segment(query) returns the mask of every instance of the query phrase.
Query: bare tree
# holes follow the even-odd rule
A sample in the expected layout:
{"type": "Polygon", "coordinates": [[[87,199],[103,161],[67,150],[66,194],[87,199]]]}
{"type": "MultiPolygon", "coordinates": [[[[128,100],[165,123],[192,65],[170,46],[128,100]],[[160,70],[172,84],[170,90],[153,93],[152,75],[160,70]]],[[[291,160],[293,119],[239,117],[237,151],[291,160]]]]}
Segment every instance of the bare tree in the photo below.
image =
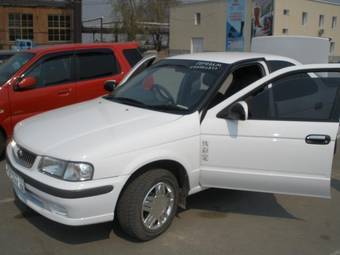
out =
{"type": "Polygon", "coordinates": [[[113,0],[113,6],[114,10],[120,17],[120,19],[122,23],[122,29],[127,33],[128,39],[129,40],[135,40],[138,29],[137,21],[138,17],[140,14],[140,8],[139,1],[137,0],[113,0]]]}
{"type": "Polygon", "coordinates": [[[153,42],[155,49],[159,51],[162,45],[163,33],[161,23],[169,23],[169,10],[171,5],[176,4],[177,0],[112,0],[113,4],[114,12],[119,15],[122,23],[122,29],[126,32],[128,36],[128,40],[135,40],[137,33],[141,33],[148,34],[152,36],[153,42]]]}
{"type": "Polygon", "coordinates": [[[154,46],[157,51],[161,50],[164,31],[162,31],[162,27],[161,24],[164,23],[169,23],[169,14],[170,6],[176,4],[177,0],[161,0],[163,1],[155,0],[144,0],[143,2],[143,6],[144,20],[142,21],[158,23],[158,25],[150,26],[148,30],[148,32],[152,37],[154,46]]]}

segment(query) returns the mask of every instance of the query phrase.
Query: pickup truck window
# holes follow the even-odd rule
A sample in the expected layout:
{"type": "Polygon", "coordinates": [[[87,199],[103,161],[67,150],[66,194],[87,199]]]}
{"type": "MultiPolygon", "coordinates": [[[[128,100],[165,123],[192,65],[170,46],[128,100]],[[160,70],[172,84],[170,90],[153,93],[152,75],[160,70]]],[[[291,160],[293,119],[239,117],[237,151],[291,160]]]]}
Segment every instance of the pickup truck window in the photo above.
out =
{"type": "Polygon", "coordinates": [[[207,61],[185,60],[169,60],[161,60],[156,64],[133,77],[115,90],[112,96],[105,98],[122,103],[129,104],[150,109],[182,114],[195,110],[198,105],[208,92],[215,84],[217,80],[223,73],[227,66],[226,64],[207,61]]]}
{"type": "Polygon", "coordinates": [[[79,74],[79,80],[91,79],[108,76],[120,73],[119,63],[118,65],[117,60],[112,51],[96,51],[94,52],[86,52],[77,54],[78,58],[79,74]]]}
{"type": "Polygon", "coordinates": [[[126,49],[122,51],[125,57],[129,63],[132,68],[135,64],[136,64],[143,58],[138,49],[126,49]]]}
{"type": "Polygon", "coordinates": [[[37,79],[37,83],[36,87],[42,87],[54,85],[72,81],[72,66],[71,55],[61,55],[63,56],[58,56],[47,59],[27,73],[25,76],[32,76],[37,79]]]}
{"type": "Polygon", "coordinates": [[[18,53],[16,54],[6,62],[0,66],[0,86],[13,76],[21,67],[34,57],[35,54],[26,52],[21,52],[23,53],[18,53]]]}

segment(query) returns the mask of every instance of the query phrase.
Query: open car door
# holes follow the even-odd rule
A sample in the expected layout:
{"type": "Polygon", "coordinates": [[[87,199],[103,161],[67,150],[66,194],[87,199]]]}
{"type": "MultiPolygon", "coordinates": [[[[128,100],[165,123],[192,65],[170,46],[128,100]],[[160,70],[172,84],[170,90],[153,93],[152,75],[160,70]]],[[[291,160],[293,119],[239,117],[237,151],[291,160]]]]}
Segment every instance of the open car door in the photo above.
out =
{"type": "Polygon", "coordinates": [[[124,84],[124,83],[132,77],[135,76],[143,71],[147,68],[151,66],[155,61],[157,57],[155,56],[157,55],[151,55],[149,56],[148,56],[139,61],[127,74],[119,84],[120,85],[124,84]]]}
{"type": "Polygon", "coordinates": [[[245,88],[209,110],[201,123],[201,172],[200,181],[202,186],[255,191],[324,197],[330,197],[330,186],[332,163],[339,125],[340,105],[340,65],[336,64],[317,65],[304,65],[282,69],[263,78],[245,88]]]}

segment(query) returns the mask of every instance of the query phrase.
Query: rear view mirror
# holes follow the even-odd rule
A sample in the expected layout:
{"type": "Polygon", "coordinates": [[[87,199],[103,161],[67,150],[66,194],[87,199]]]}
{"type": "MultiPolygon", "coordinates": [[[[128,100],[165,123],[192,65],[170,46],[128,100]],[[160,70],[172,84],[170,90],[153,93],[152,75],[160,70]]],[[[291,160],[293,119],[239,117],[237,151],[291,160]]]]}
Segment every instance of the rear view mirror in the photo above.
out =
{"type": "Polygon", "coordinates": [[[248,119],[248,106],[246,102],[244,101],[239,101],[224,109],[217,114],[217,118],[219,118],[231,120],[241,120],[243,121],[248,119]]]}
{"type": "Polygon", "coordinates": [[[36,78],[32,76],[29,76],[24,78],[17,84],[17,88],[20,90],[23,90],[30,89],[35,87],[37,83],[37,79],[36,78]]]}
{"type": "Polygon", "coordinates": [[[105,81],[104,85],[104,89],[109,92],[110,92],[110,93],[114,91],[117,85],[115,80],[107,80],[109,81],[105,81]]]}

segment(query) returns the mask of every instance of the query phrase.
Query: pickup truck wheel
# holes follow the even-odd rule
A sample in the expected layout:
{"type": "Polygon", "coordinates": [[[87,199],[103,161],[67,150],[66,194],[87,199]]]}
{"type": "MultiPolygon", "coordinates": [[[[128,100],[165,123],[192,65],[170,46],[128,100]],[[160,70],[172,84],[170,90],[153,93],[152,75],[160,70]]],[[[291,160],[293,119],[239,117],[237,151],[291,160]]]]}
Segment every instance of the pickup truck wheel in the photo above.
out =
{"type": "Polygon", "coordinates": [[[144,241],[152,239],[164,232],[170,225],[175,215],[178,205],[179,189],[177,180],[173,174],[166,170],[160,169],[154,169],[156,170],[151,170],[139,176],[130,183],[124,191],[117,205],[117,215],[118,221],[124,232],[136,239],[144,241]]]}

